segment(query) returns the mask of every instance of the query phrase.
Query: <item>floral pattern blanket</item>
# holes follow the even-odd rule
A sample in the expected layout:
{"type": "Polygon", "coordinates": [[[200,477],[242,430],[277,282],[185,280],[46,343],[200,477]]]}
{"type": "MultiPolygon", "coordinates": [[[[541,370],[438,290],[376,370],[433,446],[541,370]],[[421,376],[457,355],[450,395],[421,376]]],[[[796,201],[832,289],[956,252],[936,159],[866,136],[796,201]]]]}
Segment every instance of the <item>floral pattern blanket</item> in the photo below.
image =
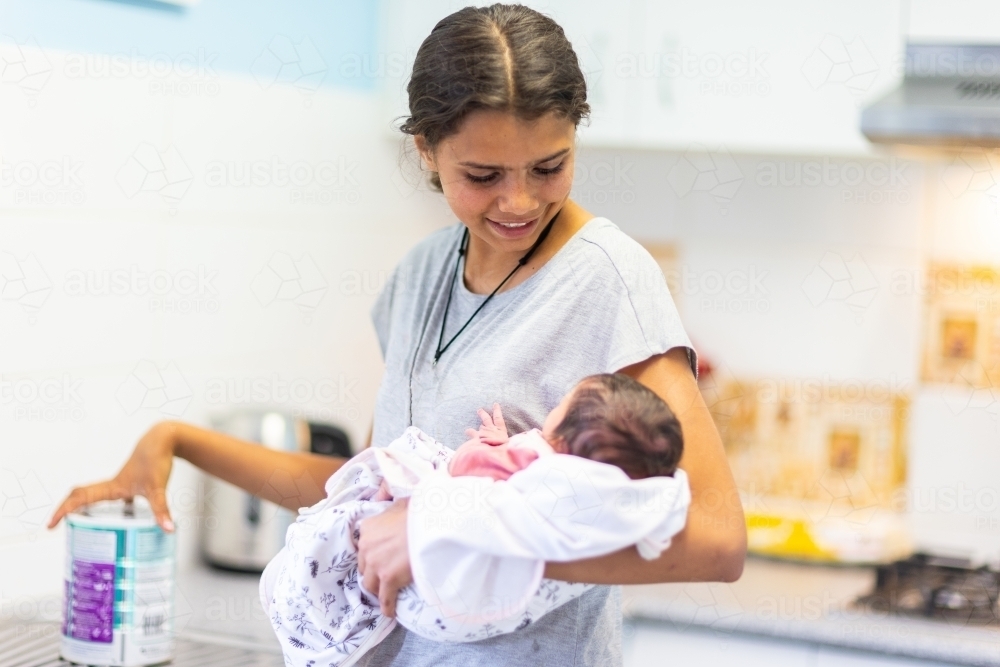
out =
{"type": "Polygon", "coordinates": [[[691,493],[683,470],[670,477],[631,480],[617,467],[563,454],[544,455],[503,482],[484,477],[448,476],[447,468],[454,451],[411,426],[385,448],[369,448],[351,459],[326,482],[327,498],[301,512],[286,534],[286,545],[265,569],[260,585],[261,602],[280,641],[288,667],[349,667],[399,624],[423,637],[442,642],[472,642],[525,628],[541,616],[588,591],[592,585],[543,579],[545,561],[567,561],[601,555],[635,544],[643,558],[656,558],[684,526],[691,493]],[[388,508],[392,501],[378,500],[380,486],[388,488],[394,498],[410,497],[407,532],[414,583],[399,592],[396,620],[381,615],[378,599],[362,587],[357,567],[359,522],[388,508]]]}

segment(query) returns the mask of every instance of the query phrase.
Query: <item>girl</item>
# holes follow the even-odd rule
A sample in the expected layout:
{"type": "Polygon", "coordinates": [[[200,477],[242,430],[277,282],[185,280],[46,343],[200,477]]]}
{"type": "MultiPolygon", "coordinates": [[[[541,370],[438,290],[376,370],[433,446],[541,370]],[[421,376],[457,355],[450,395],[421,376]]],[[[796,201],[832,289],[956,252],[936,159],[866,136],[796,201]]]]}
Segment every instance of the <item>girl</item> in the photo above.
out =
{"type": "MultiPolygon", "coordinates": [[[[403,258],[371,311],[386,367],[376,401],[371,445],[382,446],[414,424],[441,442],[459,443],[477,408],[495,401],[518,408],[505,418],[514,433],[536,427],[576,382],[591,374],[622,372],[646,385],[674,408],[686,439],[680,466],[688,473],[692,496],[687,525],[658,560],[644,561],[633,547],[601,558],[546,565],[546,578],[601,584],[521,631],[470,644],[441,644],[409,634],[399,626],[358,664],[378,666],[558,665],[596,667],[622,664],[620,585],[678,581],[735,581],[741,574],[747,543],[742,509],[715,425],[697,387],[695,355],[656,261],[612,222],[589,213],[569,198],[574,172],[576,127],[589,115],[585,81],[575,53],[558,23],[525,6],[496,4],[488,7],[467,7],[441,20],[419,48],[408,88],[410,114],[400,128],[411,137],[434,187],[442,193],[459,223],[431,235],[403,258]]],[[[53,516],[51,525],[78,506],[101,499],[146,495],[164,528],[172,529],[163,492],[176,455],[216,476],[293,509],[322,500],[324,482],[344,461],[267,449],[179,422],[162,422],[146,433],[121,471],[110,481],[75,489],[53,516]],[[284,478],[289,488],[274,488],[284,478]]],[[[393,617],[397,591],[412,581],[407,548],[407,504],[400,500],[388,510],[361,523],[359,565],[366,591],[378,592],[383,613],[393,617]]]]}

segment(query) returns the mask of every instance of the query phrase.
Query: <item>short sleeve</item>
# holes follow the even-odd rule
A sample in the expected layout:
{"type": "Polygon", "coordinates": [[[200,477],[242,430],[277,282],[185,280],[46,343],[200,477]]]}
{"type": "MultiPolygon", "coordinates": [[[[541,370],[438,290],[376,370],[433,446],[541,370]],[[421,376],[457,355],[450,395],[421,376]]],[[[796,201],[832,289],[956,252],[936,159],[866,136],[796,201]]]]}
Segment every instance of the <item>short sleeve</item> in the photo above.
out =
{"type": "Polygon", "coordinates": [[[681,321],[677,308],[660,267],[645,248],[616,229],[616,234],[605,243],[600,244],[606,253],[619,277],[623,293],[616,295],[617,311],[608,350],[608,372],[613,372],[678,347],[686,348],[689,363],[694,377],[698,378],[697,355],[681,321]]]}
{"type": "Polygon", "coordinates": [[[397,275],[399,270],[398,266],[390,275],[385,285],[377,297],[371,309],[370,314],[379,342],[383,357],[385,359],[391,332],[391,315],[396,289],[397,275]]]}

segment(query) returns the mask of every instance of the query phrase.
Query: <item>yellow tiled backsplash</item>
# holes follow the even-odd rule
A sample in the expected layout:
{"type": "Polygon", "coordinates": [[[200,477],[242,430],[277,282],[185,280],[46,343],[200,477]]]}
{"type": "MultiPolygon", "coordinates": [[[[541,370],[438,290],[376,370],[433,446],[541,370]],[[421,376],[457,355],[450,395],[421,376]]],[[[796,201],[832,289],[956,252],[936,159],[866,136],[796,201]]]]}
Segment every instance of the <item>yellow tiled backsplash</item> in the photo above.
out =
{"type": "Polygon", "coordinates": [[[949,383],[979,389],[1000,384],[1000,272],[990,267],[934,264],[929,267],[925,295],[926,321],[921,378],[925,381],[949,383]]]}
{"type": "Polygon", "coordinates": [[[831,384],[809,379],[729,380],[716,384],[708,379],[702,390],[710,404],[746,507],[750,549],[757,553],[803,559],[854,562],[873,562],[891,559],[905,553],[908,547],[899,502],[906,475],[905,437],[909,398],[875,382],[831,384]]]}

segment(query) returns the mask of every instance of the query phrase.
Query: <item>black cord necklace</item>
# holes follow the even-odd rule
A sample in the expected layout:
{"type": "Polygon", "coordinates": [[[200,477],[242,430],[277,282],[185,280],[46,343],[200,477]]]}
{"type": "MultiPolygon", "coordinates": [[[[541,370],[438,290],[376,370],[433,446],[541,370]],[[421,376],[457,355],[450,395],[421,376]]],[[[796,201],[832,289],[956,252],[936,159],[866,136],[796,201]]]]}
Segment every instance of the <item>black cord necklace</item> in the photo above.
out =
{"type": "Polygon", "coordinates": [[[469,231],[467,226],[464,230],[458,253],[458,257],[449,288],[449,292],[442,320],[442,324],[432,365],[435,366],[442,355],[465,329],[477,315],[512,276],[528,261],[547,236],[559,215],[561,208],[548,224],[531,247],[514,268],[473,313],[465,323],[446,344],[442,347],[447,318],[454,288],[462,258],[468,252],[469,231]]]}

